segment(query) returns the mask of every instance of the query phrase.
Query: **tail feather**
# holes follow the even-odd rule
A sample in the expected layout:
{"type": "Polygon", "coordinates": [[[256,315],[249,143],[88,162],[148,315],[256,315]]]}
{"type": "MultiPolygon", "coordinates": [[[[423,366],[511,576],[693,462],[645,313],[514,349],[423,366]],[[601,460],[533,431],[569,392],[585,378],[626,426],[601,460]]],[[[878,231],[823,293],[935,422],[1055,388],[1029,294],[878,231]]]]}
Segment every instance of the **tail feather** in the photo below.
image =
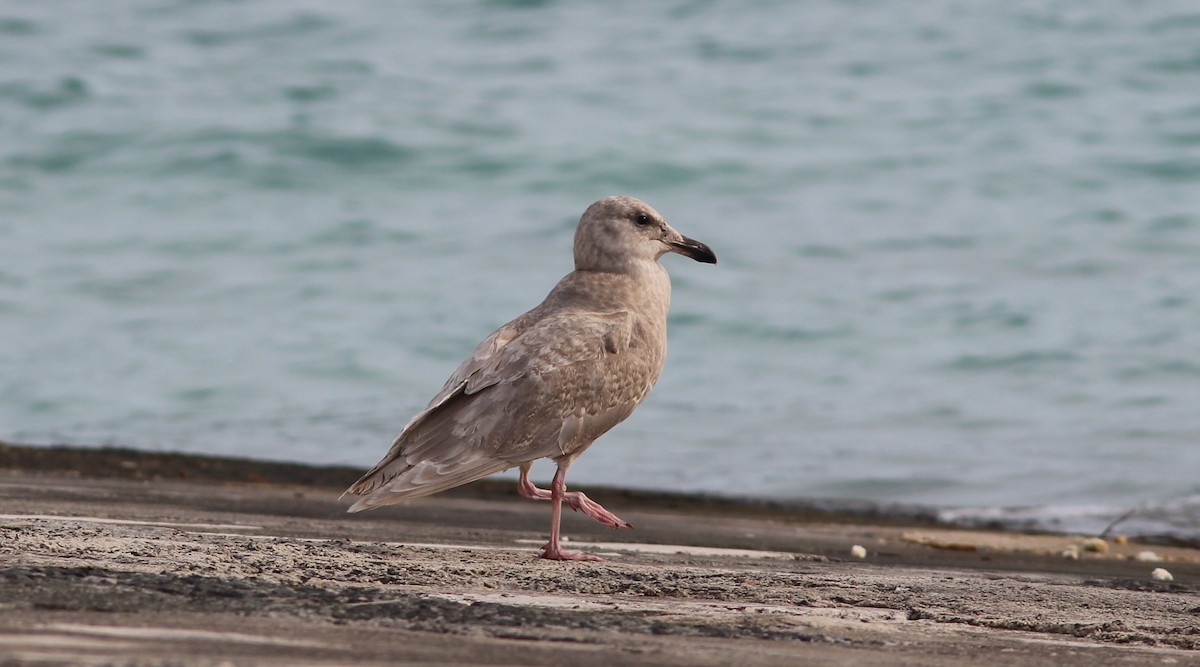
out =
{"type": "Polygon", "coordinates": [[[511,412],[494,409],[495,399],[506,400],[507,394],[494,395],[495,388],[471,395],[463,393],[464,384],[438,398],[433,405],[413,418],[393,443],[387,455],[343,494],[365,496],[349,508],[354,512],[437,493],[513,467],[514,462],[496,457],[497,446],[494,440],[498,434],[508,434],[512,431],[506,421],[516,418],[511,412]]]}
{"type": "Polygon", "coordinates": [[[365,495],[346,510],[352,513],[438,493],[513,467],[511,462],[487,458],[478,458],[473,460],[448,463],[419,462],[384,482],[377,483],[372,479],[362,479],[345,493],[356,495],[365,495]]]}

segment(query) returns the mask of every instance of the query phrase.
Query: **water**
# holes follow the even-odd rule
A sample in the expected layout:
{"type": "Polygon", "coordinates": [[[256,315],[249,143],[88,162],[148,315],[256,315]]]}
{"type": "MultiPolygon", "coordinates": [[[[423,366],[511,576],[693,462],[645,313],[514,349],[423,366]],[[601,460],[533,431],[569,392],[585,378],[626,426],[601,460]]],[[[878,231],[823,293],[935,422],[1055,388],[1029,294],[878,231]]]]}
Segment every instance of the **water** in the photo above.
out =
{"type": "Polygon", "coordinates": [[[369,466],[479,338],[537,302],[569,267],[572,227],[586,203],[613,192],[643,196],[683,232],[710,244],[722,260],[716,268],[667,257],[676,285],[668,366],[652,398],[573,467],[573,482],[793,498],[852,498],[945,507],[948,517],[1008,520],[1064,529],[1097,529],[1133,506],[1143,510],[1121,528],[1200,538],[1200,13],[1188,2],[1007,3],[824,1],[793,3],[338,2],[126,1],[0,4],[0,439],[95,444],[369,466]]]}

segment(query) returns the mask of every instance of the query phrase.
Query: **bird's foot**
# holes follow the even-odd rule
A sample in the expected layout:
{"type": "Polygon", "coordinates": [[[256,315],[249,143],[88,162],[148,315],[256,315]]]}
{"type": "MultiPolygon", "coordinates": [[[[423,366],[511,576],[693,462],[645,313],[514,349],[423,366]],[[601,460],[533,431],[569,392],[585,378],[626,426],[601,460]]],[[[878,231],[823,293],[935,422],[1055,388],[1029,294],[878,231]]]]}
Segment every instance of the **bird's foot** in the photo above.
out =
{"type": "Polygon", "coordinates": [[[570,561],[604,562],[605,559],[595,555],[576,551],[569,551],[561,549],[559,545],[555,543],[547,543],[542,549],[539,555],[540,558],[551,560],[570,561]]]}
{"type": "Polygon", "coordinates": [[[563,501],[574,510],[579,511],[599,522],[614,529],[623,528],[633,528],[630,524],[606,509],[597,502],[593,501],[581,492],[572,492],[564,495],[563,501]]]}

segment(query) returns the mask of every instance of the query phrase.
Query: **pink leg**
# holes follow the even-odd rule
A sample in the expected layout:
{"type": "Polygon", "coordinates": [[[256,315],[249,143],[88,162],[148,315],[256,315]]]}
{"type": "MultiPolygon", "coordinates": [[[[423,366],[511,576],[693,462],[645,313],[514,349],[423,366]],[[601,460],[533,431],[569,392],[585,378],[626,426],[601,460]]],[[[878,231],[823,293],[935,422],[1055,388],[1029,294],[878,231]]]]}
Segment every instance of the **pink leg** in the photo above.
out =
{"type": "MultiPolygon", "coordinates": [[[[565,482],[563,500],[571,509],[581,512],[599,522],[615,529],[624,527],[632,528],[631,524],[623,520],[580,492],[565,492],[565,482]]],[[[520,478],[518,484],[518,491],[521,496],[537,500],[552,500],[552,492],[535,486],[529,478],[529,464],[521,466],[520,478]]]]}
{"type": "Polygon", "coordinates": [[[549,540],[540,553],[542,559],[558,560],[604,561],[604,559],[594,555],[571,551],[561,550],[560,545],[560,531],[561,507],[565,492],[565,483],[566,467],[560,466],[557,470],[551,485],[551,527],[549,540]]]}
{"type": "Polygon", "coordinates": [[[538,500],[550,500],[552,495],[550,491],[538,488],[532,482],[529,477],[529,473],[531,465],[527,463],[520,466],[520,476],[518,484],[518,492],[522,497],[538,500]]]}

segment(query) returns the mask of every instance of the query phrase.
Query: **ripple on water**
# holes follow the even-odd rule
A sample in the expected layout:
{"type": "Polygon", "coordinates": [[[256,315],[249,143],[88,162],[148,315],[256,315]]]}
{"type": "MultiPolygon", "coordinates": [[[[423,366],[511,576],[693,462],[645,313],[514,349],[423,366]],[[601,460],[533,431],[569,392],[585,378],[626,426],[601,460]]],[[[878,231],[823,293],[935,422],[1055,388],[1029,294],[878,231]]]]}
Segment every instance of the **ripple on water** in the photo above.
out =
{"type": "Polygon", "coordinates": [[[408,244],[422,238],[417,233],[383,225],[372,219],[352,219],[338,222],[329,227],[310,236],[306,245],[321,247],[336,246],[359,247],[386,244],[408,244]]]}
{"type": "Polygon", "coordinates": [[[284,133],[271,136],[268,143],[280,154],[297,156],[342,167],[353,168],[377,168],[383,166],[394,166],[410,161],[415,155],[414,151],[382,137],[364,136],[360,137],[332,136],[322,136],[294,133],[284,133]]]}
{"type": "Polygon", "coordinates": [[[0,100],[9,99],[34,110],[47,111],[83,103],[91,98],[90,88],[84,79],[74,76],[66,76],[49,85],[40,85],[28,82],[13,82],[0,85],[0,100]]]}
{"type": "Polygon", "coordinates": [[[306,36],[335,26],[335,22],[330,18],[305,12],[277,22],[269,22],[261,25],[220,30],[187,30],[182,33],[183,38],[192,45],[204,48],[218,48],[246,43],[257,43],[267,40],[306,36]]]}
{"type": "Polygon", "coordinates": [[[13,154],[4,161],[15,169],[47,173],[67,172],[107,157],[136,141],[134,136],[126,134],[83,132],[70,132],[53,139],[40,151],[13,154]]]}
{"type": "Polygon", "coordinates": [[[1053,100],[1078,97],[1084,94],[1084,89],[1080,86],[1068,83],[1055,81],[1040,81],[1025,85],[1022,92],[1031,97],[1046,100],[1053,100]]]}
{"type": "Polygon", "coordinates": [[[153,251],[163,255],[181,258],[208,258],[226,256],[244,251],[250,243],[250,236],[244,232],[236,232],[201,238],[179,238],[159,243],[151,247],[153,251]]]}
{"type": "Polygon", "coordinates": [[[1173,214],[1154,218],[1146,225],[1146,230],[1151,233],[1168,233],[1190,229],[1197,226],[1198,217],[1193,214],[1173,214]]]}
{"type": "Polygon", "coordinates": [[[110,278],[94,278],[75,283],[74,290],[78,293],[112,303],[145,303],[173,299],[197,286],[200,282],[194,274],[176,269],[159,269],[138,272],[132,275],[110,278]]]}
{"type": "Polygon", "coordinates": [[[1134,366],[1128,366],[1118,369],[1115,373],[1115,377],[1122,380],[1138,380],[1150,378],[1180,377],[1187,378],[1200,378],[1200,364],[1187,359],[1163,359],[1149,362],[1134,366]]]}
{"type": "Polygon", "coordinates": [[[843,260],[852,258],[855,255],[850,251],[844,248],[837,246],[822,244],[805,244],[795,249],[794,252],[797,256],[808,258],[821,259],[830,259],[843,260]]]}
{"type": "Polygon", "coordinates": [[[1020,329],[1030,327],[1034,317],[1029,313],[1004,303],[995,303],[984,306],[970,303],[960,303],[949,306],[953,324],[960,329],[988,328],[1005,329],[1020,329]]]}
{"type": "Polygon", "coordinates": [[[1148,64],[1149,69],[1169,74],[1194,74],[1200,71],[1200,50],[1195,50],[1190,55],[1179,57],[1164,58],[1148,64]]]}
{"type": "Polygon", "coordinates": [[[944,365],[946,369],[956,371],[1010,371],[1029,372],[1054,369],[1079,361],[1080,357],[1076,353],[1059,350],[1034,350],[1009,354],[972,354],[962,355],[944,365]]]}
{"type": "Polygon", "coordinates": [[[933,249],[942,249],[951,250],[971,248],[978,244],[978,240],[975,236],[946,234],[933,234],[924,236],[888,238],[870,242],[866,244],[866,249],[885,252],[909,252],[933,249]]]}
{"type": "Polygon", "coordinates": [[[316,85],[303,85],[287,86],[282,89],[283,96],[287,99],[294,102],[309,103],[330,100],[334,99],[337,95],[337,89],[330,85],[318,84],[316,85]]]}
{"type": "Polygon", "coordinates": [[[17,18],[0,18],[0,34],[15,36],[31,36],[41,32],[40,26],[36,22],[29,20],[17,18]]]}
{"type": "Polygon", "coordinates": [[[211,128],[179,138],[165,140],[152,147],[152,153],[163,163],[152,173],[168,177],[187,177],[204,176],[227,181],[236,181],[271,190],[291,190],[312,186],[322,182],[331,170],[358,176],[366,174],[382,178],[419,161],[419,152],[382,137],[325,135],[307,131],[283,131],[249,132],[225,128],[211,128]]]}
{"type": "Polygon", "coordinates": [[[725,321],[716,325],[716,331],[726,337],[741,338],[760,341],[811,342],[841,338],[852,334],[853,330],[848,326],[810,329],[806,328],[781,326],[762,322],[740,320],[736,321],[725,321]]]}
{"type": "Polygon", "coordinates": [[[1115,167],[1121,172],[1171,183],[1185,183],[1200,180],[1200,159],[1182,157],[1169,159],[1118,163],[1115,167]]]}
{"type": "Polygon", "coordinates": [[[124,60],[139,60],[144,58],[146,53],[144,48],[136,45],[120,43],[107,43],[93,46],[92,51],[100,55],[115,59],[124,60]]]}

